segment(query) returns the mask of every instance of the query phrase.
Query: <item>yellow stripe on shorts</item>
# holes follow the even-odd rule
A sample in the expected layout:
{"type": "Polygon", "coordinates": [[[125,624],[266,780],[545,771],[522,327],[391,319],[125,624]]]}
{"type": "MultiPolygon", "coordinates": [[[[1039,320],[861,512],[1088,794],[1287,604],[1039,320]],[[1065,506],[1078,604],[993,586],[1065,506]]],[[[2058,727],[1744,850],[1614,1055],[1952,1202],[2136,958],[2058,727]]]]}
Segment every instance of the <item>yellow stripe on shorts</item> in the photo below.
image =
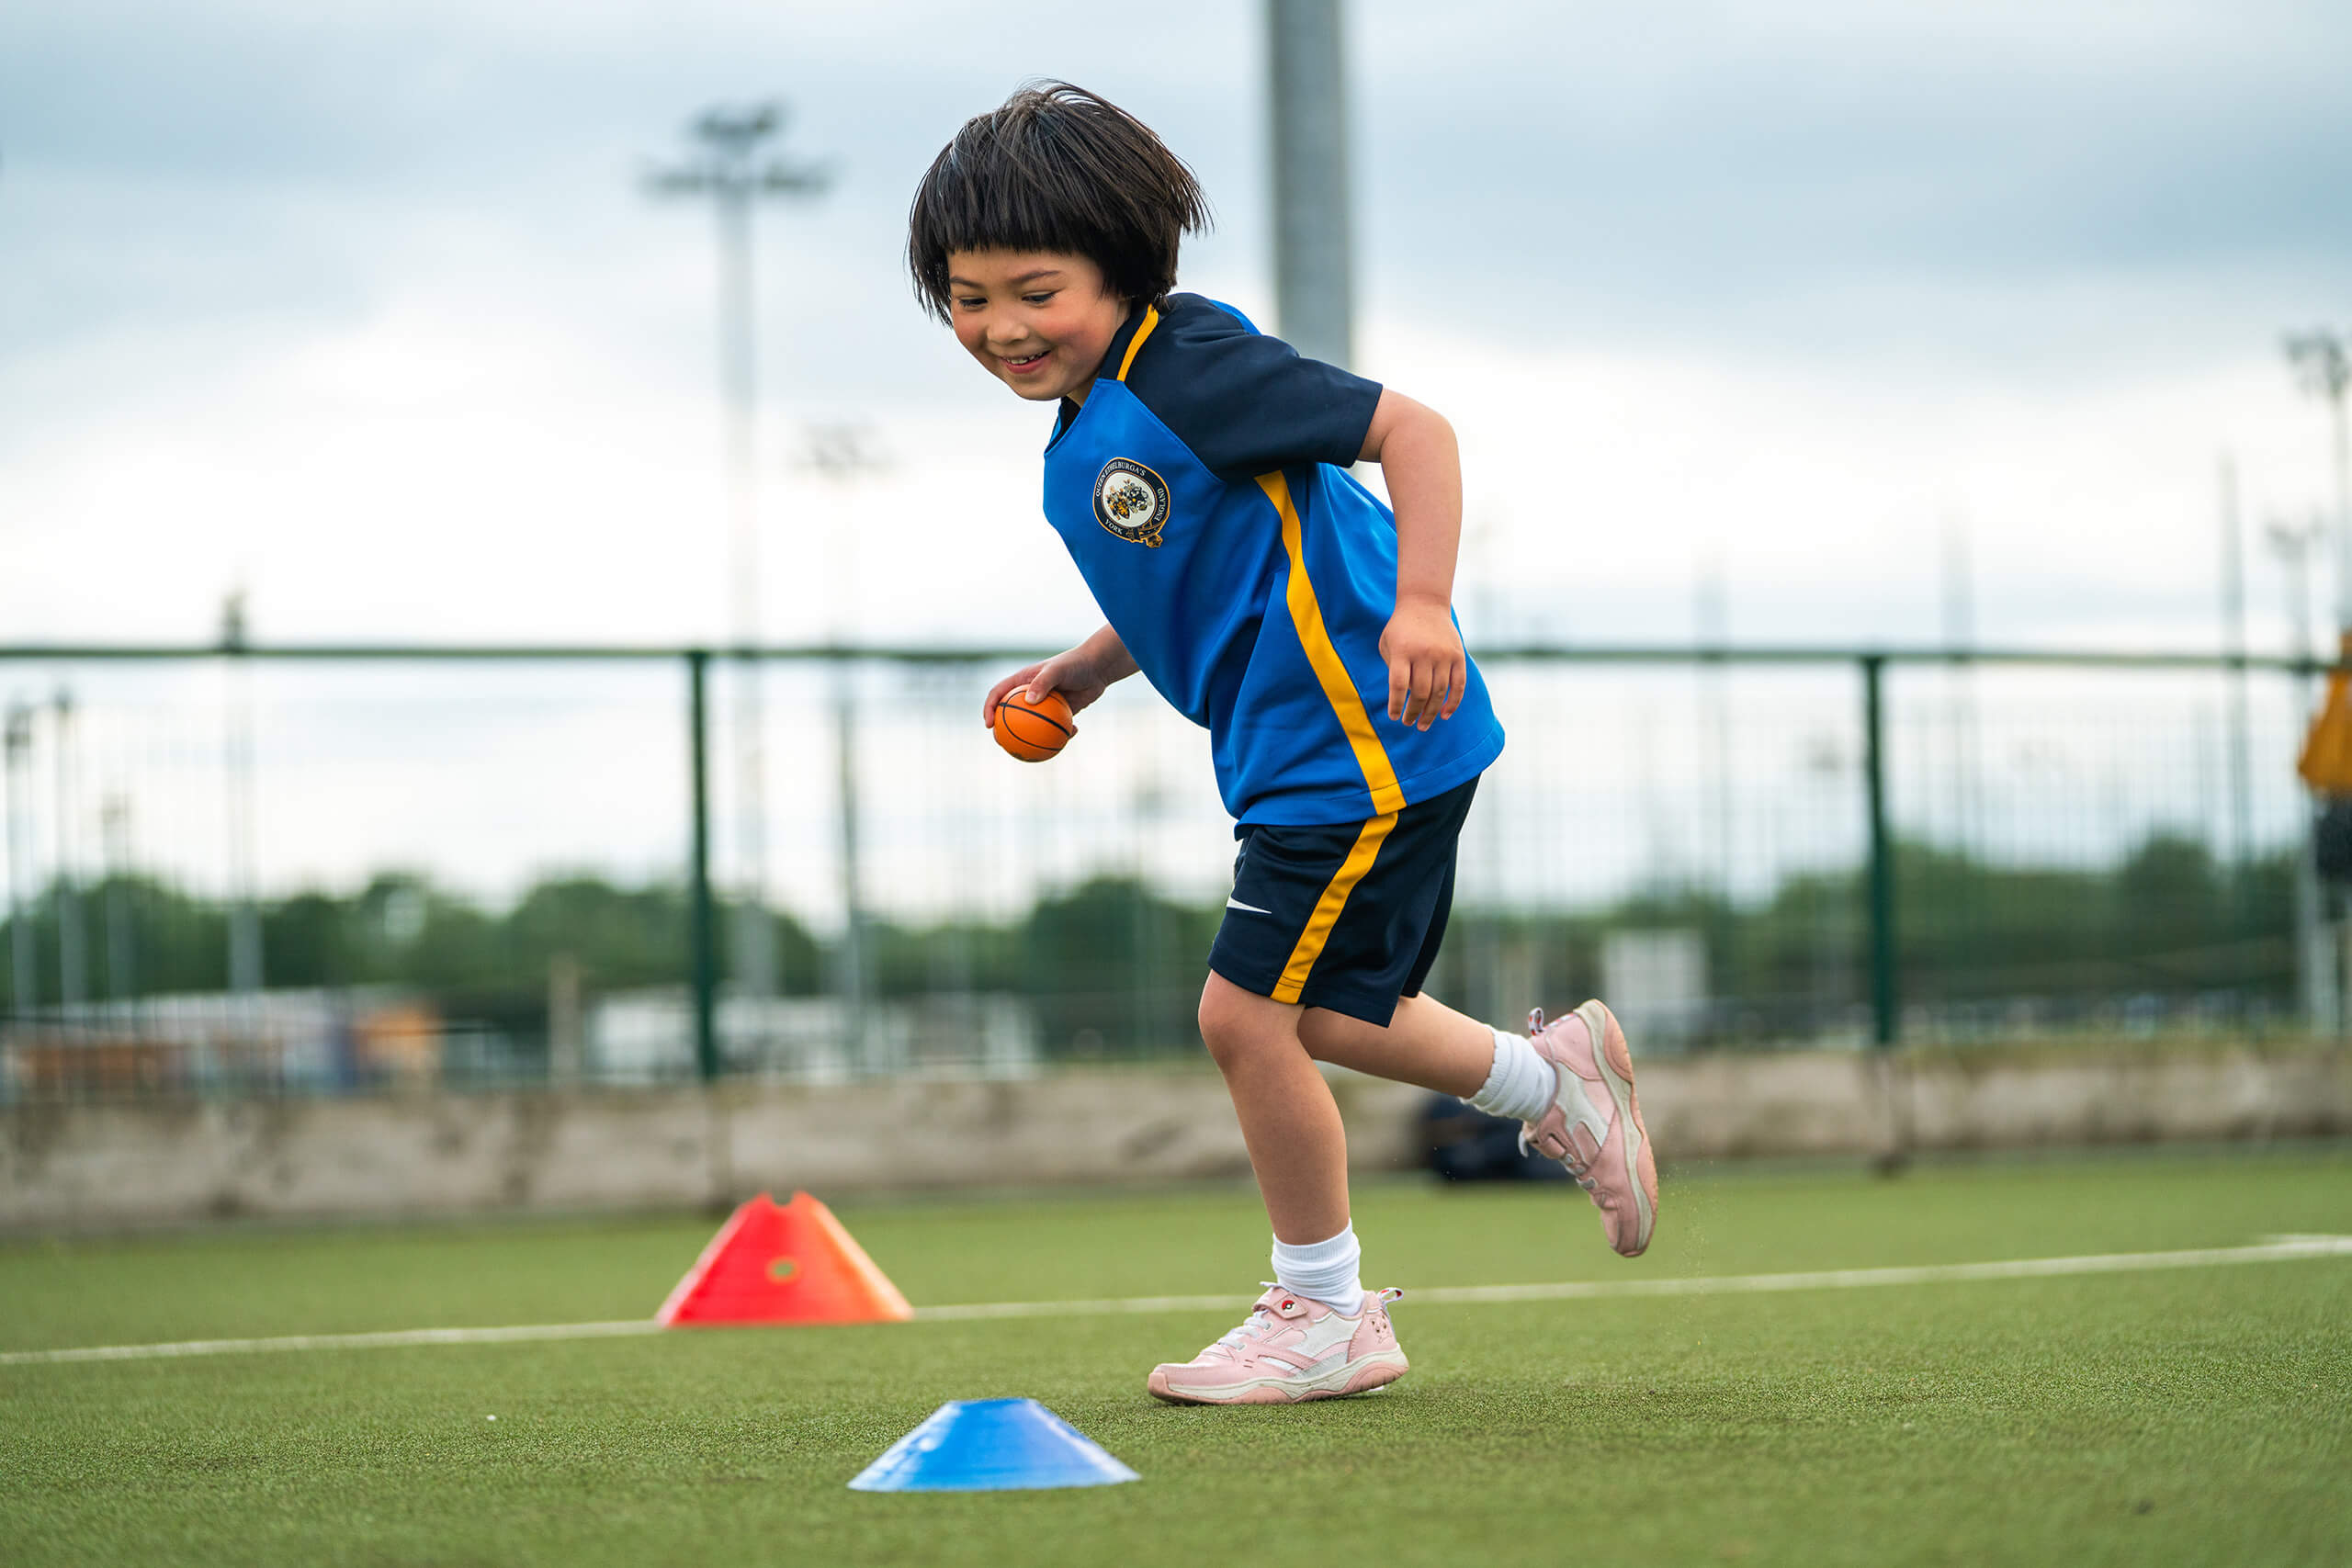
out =
{"type": "Polygon", "coordinates": [[[1295,1005],[1300,999],[1304,987],[1353,889],[1371,868],[1382,845],[1397,820],[1397,813],[1392,811],[1366,821],[1344,862],[1323,892],[1272,994],[1272,1000],[1295,1005]]]}

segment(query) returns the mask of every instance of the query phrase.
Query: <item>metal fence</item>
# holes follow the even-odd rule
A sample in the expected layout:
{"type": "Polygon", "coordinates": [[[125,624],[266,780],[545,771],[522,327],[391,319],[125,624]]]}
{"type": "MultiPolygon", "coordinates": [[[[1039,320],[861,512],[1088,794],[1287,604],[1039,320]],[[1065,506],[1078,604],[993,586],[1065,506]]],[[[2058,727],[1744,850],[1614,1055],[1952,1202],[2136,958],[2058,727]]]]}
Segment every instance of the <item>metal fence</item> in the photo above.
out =
{"type": "MultiPolygon", "coordinates": [[[[1049,765],[1016,764],[991,745],[978,713],[989,680],[1035,655],[989,650],[292,648],[204,649],[0,649],[6,745],[6,944],[0,944],[0,1093],[17,1100],[757,1075],[812,1081],[890,1073],[1023,1074],[1057,1061],[1197,1055],[1192,1015],[1232,854],[1204,736],[1131,681],[1082,717],[1080,738],[1049,765]]],[[[1510,746],[1485,781],[1463,843],[1455,914],[1432,991],[1497,1021],[1605,994],[1654,1050],[2334,1029],[2336,958],[2308,864],[2310,808],[2290,767],[2318,671],[2289,660],[1894,650],[1523,648],[1480,653],[1510,746]]]]}

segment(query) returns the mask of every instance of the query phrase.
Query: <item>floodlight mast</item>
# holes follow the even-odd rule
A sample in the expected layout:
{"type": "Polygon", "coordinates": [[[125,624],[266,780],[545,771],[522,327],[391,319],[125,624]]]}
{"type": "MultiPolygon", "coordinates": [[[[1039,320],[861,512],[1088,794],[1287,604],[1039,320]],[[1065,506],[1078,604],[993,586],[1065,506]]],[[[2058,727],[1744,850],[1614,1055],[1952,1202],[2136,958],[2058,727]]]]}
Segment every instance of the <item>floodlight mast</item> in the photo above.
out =
{"type": "Polygon", "coordinates": [[[2306,390],[2325,398],[2331,405],[2337,561],[2336,619],[2340,634],[2352,638],[2352,434],[2347,434],[2346,392],[2352,386],[2352,368],[2343,336],[2330,329],[2289,335],[2284,343],[2288,358],[2298,371],[2306,390]]]}
{"type": "Polygon", "coordinates": [[[60,1021],[64,1024],[75,1023],[87,998],[86,957],[78,881],[77,845],[74,830],[79,811],[77,783],[74,769],[75,702],[69,688],[60,686],[51,700],[55,796],[53,839],[55,864],[54,898],[59,931],[60,1021]]]}
{"type": "MultiPolygon", "coordinates": [[[[844,927],[834,982],[846,1013],[846,1031],[857,1069],[880,1075],[905,1065],[888,1058],[885,1042],[872,1027],[873,969],[862,873],[861,796],[853,666],[845,660],[832,662],[832,696],[838,795],[837,829],[844,927]]],[[[861,427],[851,423],[812,427],[797,465],[844,490],[862,479],[888,473],[891,465],[861,427]]],[[[831,582],[834,617],[827,636],[837,645],[848,645],[855,632],[848,618],[854,602],[855,530],[835,527],[832,537],[843,547],[831,582]]]]}
{"type": "Polygon", "coordinates": [[[650,174],[646,186],[656,197],[708,197],[716,215],[718,266],[718,366],[726,412],[725,457],[729,499],[729,582],[732,637],[742,655],[737,669],[736,745],[739,848],[743,897],[733,928],[736,979],[745,994],[765,998],[777,991],[773,934],[766,899],[767,851],[764,824],[763,706],[756,649],[762,636],[757,520],[757,382],[752,212],[759,198],[814,197],[829,188],[832,176],[826,166],[783,157],[760,159],[763,144],[783,131],[789,111],[779,100],[708,108],[690,127],[699,150],[686,163],[650,174]]]}
{"type": "Polygon", "coordinates": [[[37,953],[33,925],[35,905],[31,815],[31,783],[34,709],[21,701],[10,705],[0,732],[0,747],[5,747],[5,779],[6,786],[6,861],[10,882],[9,898],[12,996],[12,1010],[18,1021],[31,1023],[38,998],[37,953]]]}
{"type": "MultiPolygon", "coordinates": [[[[2306,390],[2328,400],[2332,415],[2332,451],[2335,498],[2336,619],[2339,634],[2339,657],[2352,656],[2352,451],[2348,451],[2346,398],[2352,378],[2343,337],[2333,330],[2324,328],[2287,336],[2284,345],[2290,363],[2297,369],[2306,390]]],[[[2344,1006],[2346,987],[2352,976],[2338,974],[2333,962],[2337,953],[2312,961],[2327,972],[2329,994],[2324,1006],[2312,1016],[2314,1031],[2342,1037],[2352,1022],[2352,1010],[2344,1006]]],[[[2316,827],[2301,860],[2314,861],[2316,853],[2316,827]]]]}
{"type": "Polygon", "coordinates": [[[1303,354],[1346,368],[1351,364],[1353,346],[1353,290],[1342,0],[1267,0],[1269,107],[1277,324],[1282,335],[1303,354]]]}
{"type": "MultiPolygon", "coordinates": [[[[2335,955],[2327,934],[2323,894],[2318,879],[2314,839],[2316,817],[2306,813],[2301,840],[2294,858],[2293,909],[2299,995],[2306,1022],[2315,1034],[2334,1034],[2341,1016],[2335,955]]],[[[2273,519],[2266,526],[2267,542],[2278,558],[2287,592],[2291,655],[2300,660],[2312,660],[2310,578],[2312,557],[2320,548],[2326,530],[2316,515],[2303,525],[2273,519]]],[[[2295,713],[2300,723],[2312,711],[2314,692],[2310,675],[2296,680],[2295,713]]]]}

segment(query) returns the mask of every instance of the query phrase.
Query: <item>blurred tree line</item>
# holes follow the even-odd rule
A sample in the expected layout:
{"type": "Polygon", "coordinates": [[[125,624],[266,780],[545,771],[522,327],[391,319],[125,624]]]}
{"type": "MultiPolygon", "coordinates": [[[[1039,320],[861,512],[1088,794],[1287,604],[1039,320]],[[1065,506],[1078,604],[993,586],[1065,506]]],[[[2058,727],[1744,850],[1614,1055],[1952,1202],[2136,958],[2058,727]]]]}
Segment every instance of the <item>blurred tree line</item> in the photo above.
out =
{"type": "MultiPolygon", "coordinates": [[[[2194,839],[2158,834],[2108,871],[2009,868],[1911,841],[1896,846],[1897,932],[1905,1002],[1963,1011],[2039,998],[2059,1011],[2130,996],[2235,998],[2234,1012],[2284,1011],[2291,998],[2291,862],[2282,852],[2233,874],[2194,839]]],[[[305,890],[260,909],[266,984],[273,988],[392,984],[432,994],[447,1017],[478,1020],[526,1040],[544,1037],[549,965],[568,956],[591,992],[680,984],[687,969],[687,903],[679,886],[624,887],[588,874],[550,877],[500,911],[410,874],[383,874],[352,895],[305,890]]],[[[1491,914],[1458,908],[1431,990],[1483,1016],[1508,1021],[1537,1000],[1556,1010],[1599,990],[1601,942],[1612,929],[1686,930],[1702,937],[1713,1004],[1702,1034],[1729,1039],[1802,1035],[1868,998],[1867,926],[1860,870],[1788,878],[1768,900],[1742,905],[1717,891],[1685,887],[1645,891],[1589,913],[1491,914]],[[1505,975],[1536,995],[1499,995],[1505,975]],[[1523,955],[1516,971],[1496,955],[1523,955]]],[[[1083,1057],[1161,1050],[1193,1040],[1193,1010],[1221,909],[1175,903],[1133,879],[1101,878],[1039,901],[1014,924],[868,925],[868,963],[876,993],[886,999],[946,991],[1012,991],[1033,999],[1048,1052],[1083,1057]]],[[[153,878],[129,875],[81,886],[75,895],[89,998],[218,991],[227,984],[228,911],[153,878]]],[[[787,995],[827,990],[839,956],[795,918],[775,916],[776,972],[787,995]]],[[[56,1002],[62,889],[49,887],[28,911],[40,1003],[56,1002]]],[[[13,928],[0,927],[0,1007],[14,1010],[13,928]]]]}
{"type": "MultiPolygon", "coordinates": [[[[2232,1020],[2281,1018],[2294,1008],[2293,858],[2283,851],[2233,870],[2193,838],[2163,832],[2148,838],[2118,865],[2101,870],[2002,866],[1918,842],[1894,844],[1897,991],[1906,1010],[1928,1009],[1944,1029],[1990,1028],[2022,1007],[2050,1023],[2078,1021],[2131,1002],[2171,1011],[2198,1004],[2232,1020]]],[[[1742,905],[1716,890],[1686,886],[1643,891],[1604,909],[1576,914],[1456,918],[1431,986],[1483,1016],[1505,1021],[1532,1004],[1487,990],[1483,976],[1511,969],[1480,963],[1482,948],[1532,951],[1538,999],[1554,1010],[1603,991],[1600,955],[1610,931],[1680,929],[1703,939],[1710,1004],[1697,1033],[1702,1040],[1752,1041],[1811,1036],[1844,1020],[1859,1027],[1871,998],[1866,874],[1859,868],[1784,879],[1769,900],[1742,905]]]]}

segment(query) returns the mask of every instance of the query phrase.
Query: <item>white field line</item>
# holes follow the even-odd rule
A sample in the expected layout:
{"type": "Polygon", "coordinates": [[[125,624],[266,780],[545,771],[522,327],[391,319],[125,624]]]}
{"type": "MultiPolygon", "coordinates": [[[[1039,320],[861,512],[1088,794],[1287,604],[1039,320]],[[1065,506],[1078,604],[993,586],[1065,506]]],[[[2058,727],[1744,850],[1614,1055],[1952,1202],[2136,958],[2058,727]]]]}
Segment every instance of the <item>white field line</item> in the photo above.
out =
{"type": "MultiPolygon", "coordinates": [[[[1736,1276],[1712,1276],[1415,1289],[1407,1299],[1422,1304],[1471,1304],[1611,1298],[1760,1293],[2184,1269],[2352,1256],[2352,1236],[2300,1235],[2269,1237],[2258,1244],[2233,1247],[1736,1276]]],[[[185,1358],[226,1354],[547,1341],[638,1337],[664,1331],[650,1318],[622,1321],[222,1339],[0,1352],[0,1366],[185,1358]]],[[[917,1321],[933,1322],[1233,1310],[1247,1304],[1250,1297],[1218,1295],[953,1304],[918,1308],[917,1321]]]]}
{"type": "Polygon", "coordinates": [[[518,1342],[628,1337],[660,1332],[661,1325],[650,1318],[613,1322],[407,1330],[91,1347],[0,1353],[0,1365],[164,1359],[243,1353],[518,1342]]]}
{"type": "MultiPolygon", "coordinates": [[[[2271,1237],[2253,1246],[2154,1253],[2120,1254],[1758,1275],[1679,1277],[1510,1285],[1420,1288],[1407,1292],[1406,1302],[1423,1304],[1473,1304],[1608,1298],[1758,1293],[2188,1269],[2352,1255],[2352,1236],[2295,1235],[2271,1237]]],[[[1223,1309],[1247,1304],[1249,1297],[1137,1298],[1066,1303],[1008,1303],[918,1308],[918,1318],[937,1321],[1223,1309]]]]}

